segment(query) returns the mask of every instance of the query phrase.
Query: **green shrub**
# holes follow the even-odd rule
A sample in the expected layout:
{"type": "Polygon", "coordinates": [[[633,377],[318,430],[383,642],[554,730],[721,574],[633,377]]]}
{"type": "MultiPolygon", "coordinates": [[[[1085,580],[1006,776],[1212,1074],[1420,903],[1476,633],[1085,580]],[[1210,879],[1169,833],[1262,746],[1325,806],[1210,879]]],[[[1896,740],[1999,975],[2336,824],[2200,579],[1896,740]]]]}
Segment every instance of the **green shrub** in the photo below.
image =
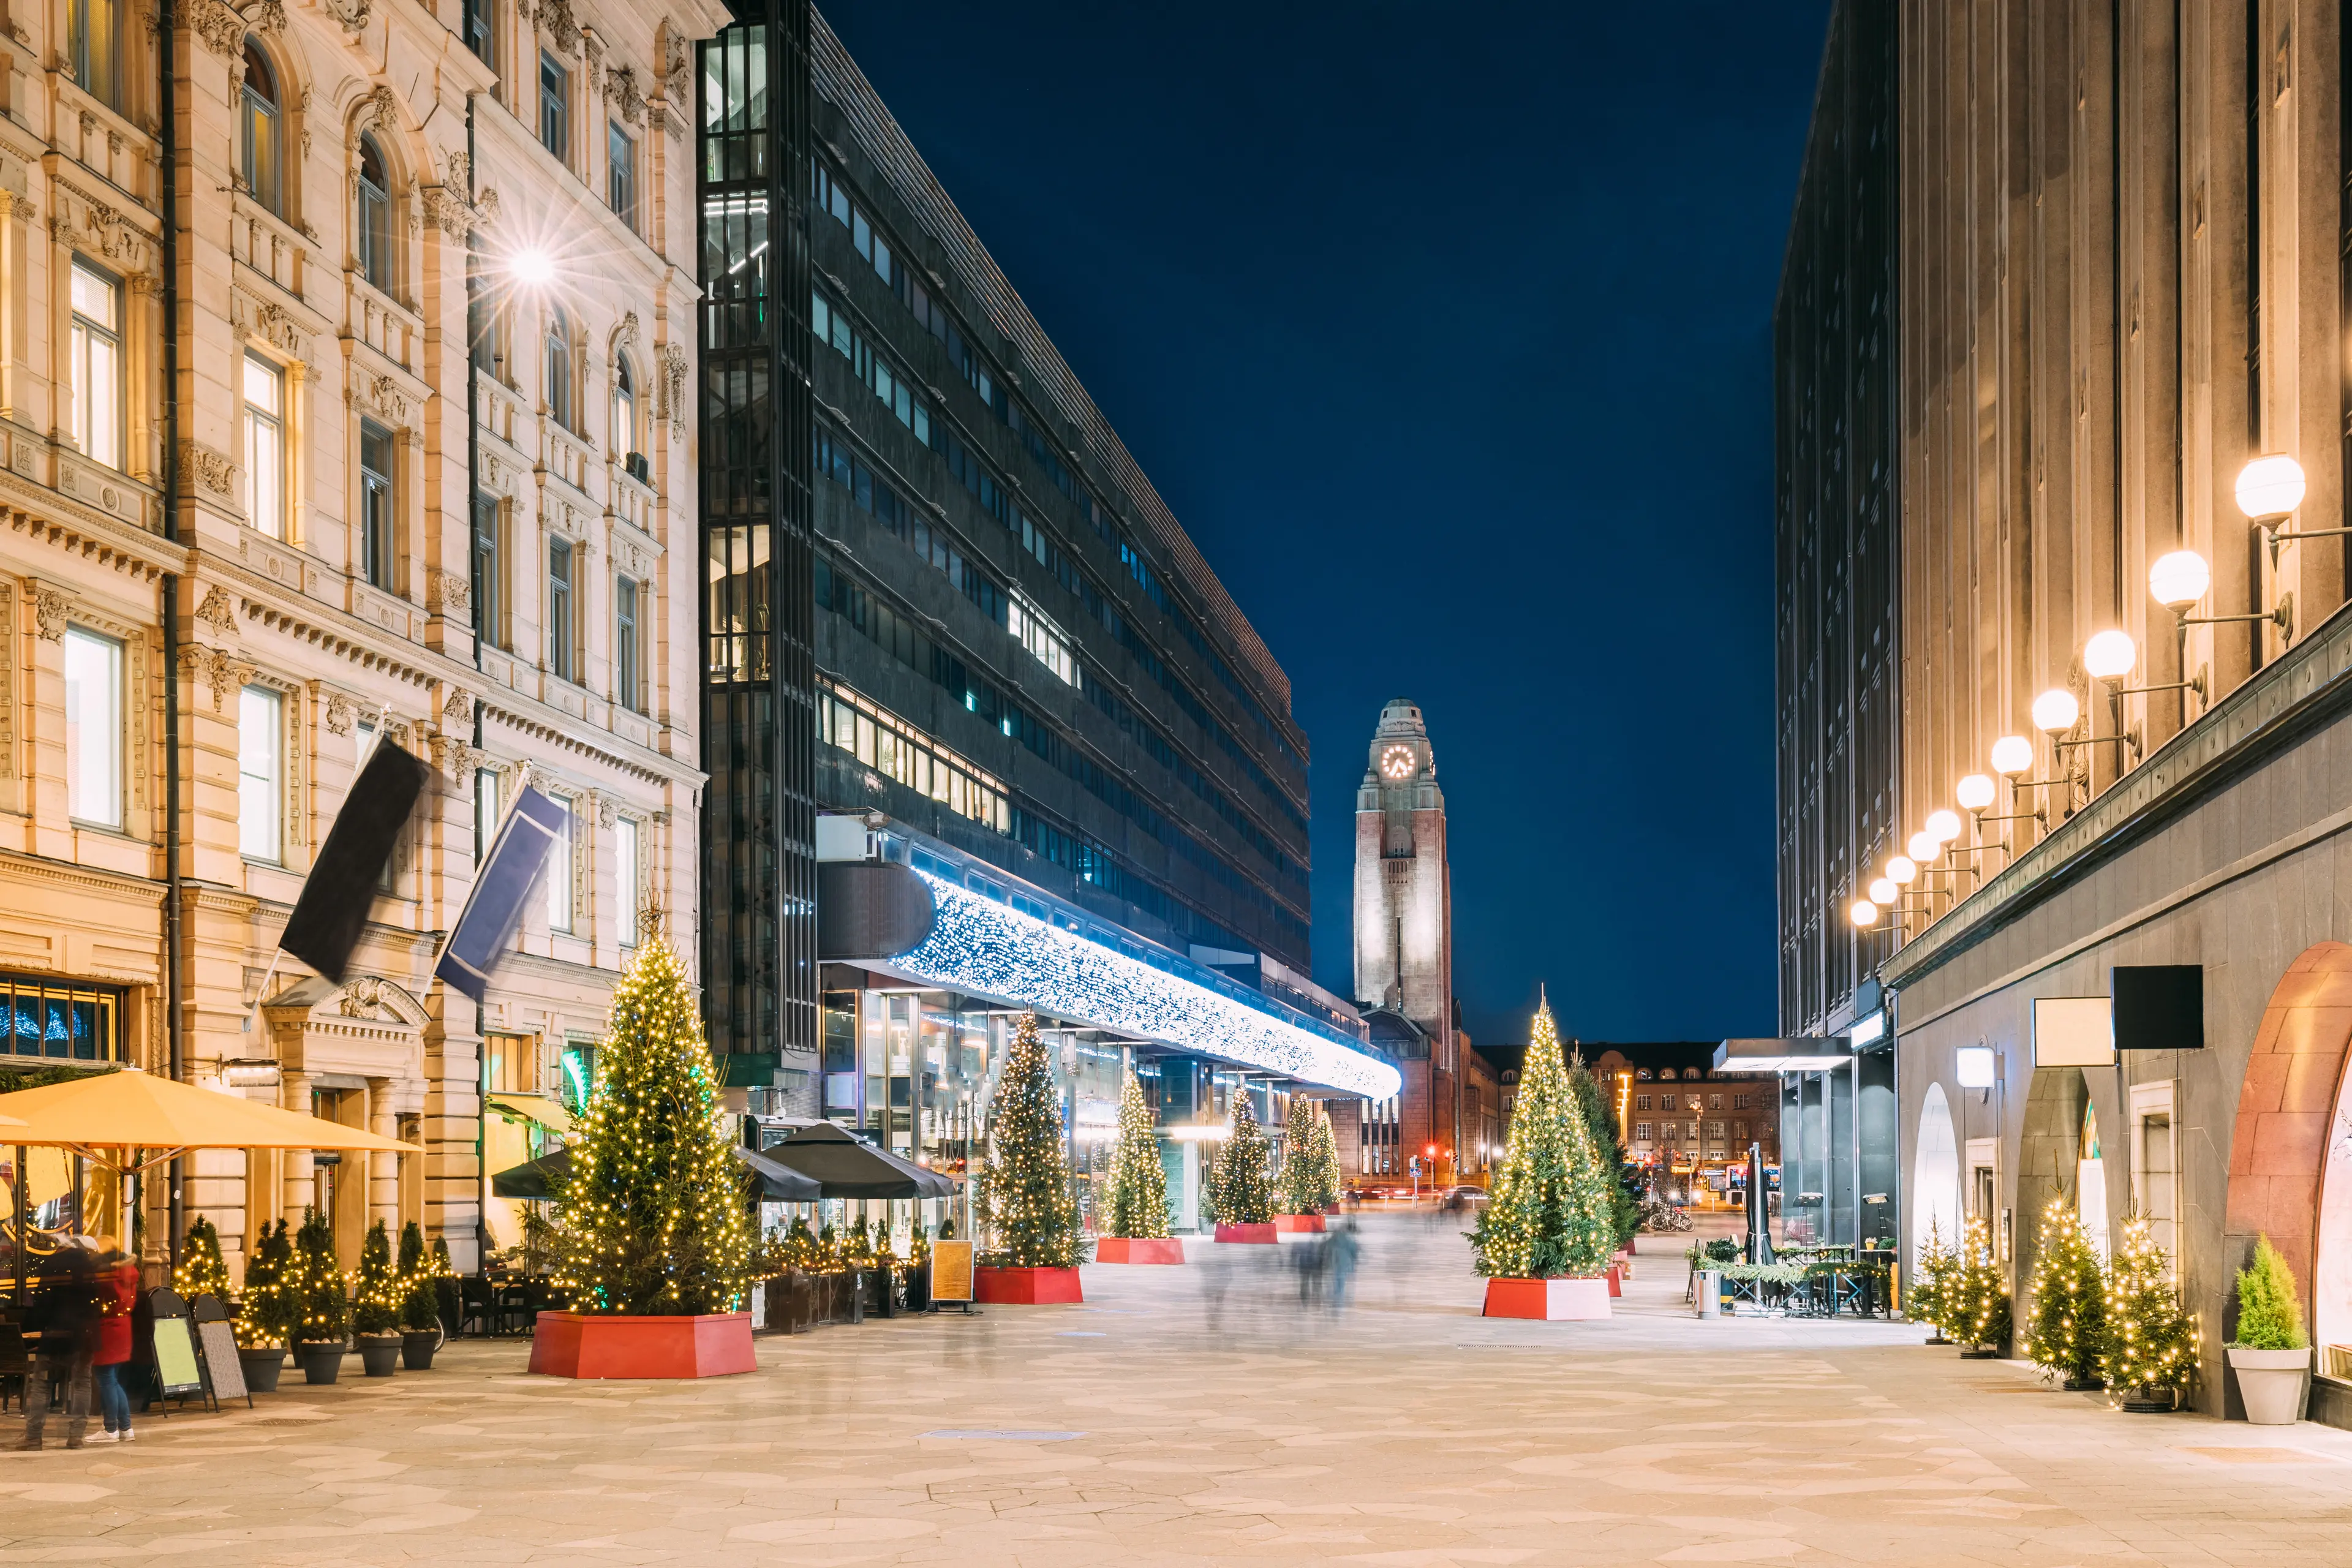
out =
{"type": "Polygon", "coordinates": [[[441,1321],[435,1270],[429,1263],[420,1227],[415,1220],[405,1223],[401,1237],[396,1269],[398,1284],[398,1320],[401,1330],[410,1332],[426,1332],[437,1330],[441,1321]]]}
{"type": "Polygon", "coordinates": [[[2265,1235],[2260,1236],[2251,1266],[2236,1276],[2239,1308],[2236,1345],[2241,1348],[2262,1350],[2300,1350],[2308,1346],[2294,1276],[2265,1235]]]}

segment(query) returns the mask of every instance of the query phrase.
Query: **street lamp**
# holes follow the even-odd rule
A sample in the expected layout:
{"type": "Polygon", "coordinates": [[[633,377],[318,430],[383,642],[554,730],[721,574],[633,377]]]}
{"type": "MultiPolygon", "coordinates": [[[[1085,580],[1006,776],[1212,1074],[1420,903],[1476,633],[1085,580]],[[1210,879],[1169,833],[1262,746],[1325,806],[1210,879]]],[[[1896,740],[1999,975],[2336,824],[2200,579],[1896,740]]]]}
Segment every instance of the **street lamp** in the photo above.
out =
{"type": "Polygon", "coordinates": [[[516,252],[509,258],[508,272],[518,283],[531,287],[542,286],[551,281],[555,274],[553,258],[546,252],[534,247],[516,252]]]}

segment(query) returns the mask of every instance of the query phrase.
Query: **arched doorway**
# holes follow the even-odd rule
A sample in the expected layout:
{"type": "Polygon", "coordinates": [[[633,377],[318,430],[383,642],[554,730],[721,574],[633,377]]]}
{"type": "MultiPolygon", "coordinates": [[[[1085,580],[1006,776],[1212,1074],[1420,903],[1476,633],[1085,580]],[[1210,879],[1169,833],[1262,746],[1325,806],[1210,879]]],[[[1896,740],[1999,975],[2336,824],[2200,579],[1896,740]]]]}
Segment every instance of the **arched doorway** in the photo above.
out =
{"type": "Polygon", "coordinates": [[[1932,1228],[1948,1249],[1958,1245],[1962,1213],[1960,1163],[1953,1120],[1942,1085],[1931,1082],[1925,1094],[1920,1114],[1912,1186],[1911,1246],[1914,1261],[1925,1251],[1932,1228]]]}
{"type": "Polygon", "coordinates": [[[2039,1256],[2044,1214],[2053,1202],[2082,1210],[2081,1191],[2089,1149],[2084,1141],[2084,1129],[2091,1111],[2090,1097],[2082,1069],[2072,1067],[2035,1068],[2030,1084],[2019,1147],[2013,1240],[2017,1280],[2029,1279],[2039,1256]]]}
{"type": "Polygon", "coordinates": [[[2267,1234],[2306,1289],[2315,1338],[2320,1345],[2352,1342],[2352,1110],[2345,1089],[2347,1042],[2352,1044],[2352,944],[2328,941],[2300,954],[2274,988],[2258,1030],[2244,1076],[2232,1138],[2223,1268],[2241,1268],[2258,1234],[2267,1234]]]}

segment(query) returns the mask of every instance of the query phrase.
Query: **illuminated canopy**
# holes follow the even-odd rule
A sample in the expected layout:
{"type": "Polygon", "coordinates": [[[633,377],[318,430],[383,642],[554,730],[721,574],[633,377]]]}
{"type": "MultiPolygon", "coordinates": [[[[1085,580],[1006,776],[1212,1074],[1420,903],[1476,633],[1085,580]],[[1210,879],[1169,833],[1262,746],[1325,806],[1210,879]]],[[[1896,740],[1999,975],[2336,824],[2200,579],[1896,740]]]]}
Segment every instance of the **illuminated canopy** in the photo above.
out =
{"type": "Polygon", "coordinates": [[[1155,1041],[1369,1099],[1392,1098],[1402,1086],[1400,1073],[1335,1030],[1327,1033],[1225,994],[1196,981],[1159,968],[918,869],[934,901],[936,919],[929,936],[913,950],[889,956],[874,965],[923,983],[1032,1007],[1067,1020],[1155,1041]]]}

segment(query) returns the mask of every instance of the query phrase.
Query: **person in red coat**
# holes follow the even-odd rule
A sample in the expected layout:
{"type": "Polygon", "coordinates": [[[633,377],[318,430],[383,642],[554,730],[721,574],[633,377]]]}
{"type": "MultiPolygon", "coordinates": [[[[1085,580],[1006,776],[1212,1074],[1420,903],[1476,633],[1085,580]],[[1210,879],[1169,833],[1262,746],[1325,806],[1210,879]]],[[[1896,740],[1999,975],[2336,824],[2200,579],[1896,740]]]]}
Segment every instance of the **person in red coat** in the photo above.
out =
{"type": "Polygon", "coordinates": [[[98,1281],[99,1316],[92,1363],[94,1383],[105,1430],[88,1438],[93,1444],[132,1441],[127,1384],[132,1344],[132,1316],[138,1291],[139,1269],[134,1260],[103,1242],[103,1258],[98,1281]]]}

